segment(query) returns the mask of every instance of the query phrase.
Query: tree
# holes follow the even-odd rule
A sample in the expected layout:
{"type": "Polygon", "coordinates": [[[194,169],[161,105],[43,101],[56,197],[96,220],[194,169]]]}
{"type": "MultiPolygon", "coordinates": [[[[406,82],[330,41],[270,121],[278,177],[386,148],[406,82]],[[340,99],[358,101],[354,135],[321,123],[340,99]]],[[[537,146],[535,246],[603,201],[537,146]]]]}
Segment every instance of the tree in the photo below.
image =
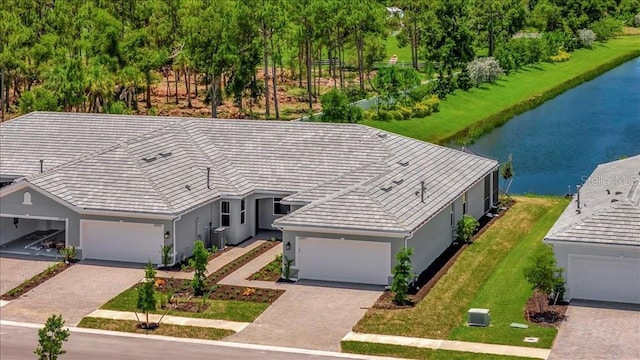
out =
{"type": "Polygon", "coordinates": [[[494,83],[504,72],[499,63],[494,57],[484,57],[482,58],[478,58],[468,63],[466,67],[470,77],[474,84],[479,87],[482,83],[494,83]]]}
{"type": "Polygon", "coordinates": [[[149,312],[156,310],[157,302],[156,302],[154,286],[155,284],[155,277],[156,273],[150,261],[145,268],[145,275],[144,282],[137,288],[137,302],[136,309],[145,313],[146,321],[144,324],[140,324],[142,328],[150,328],[152,327],[149,321],[149,312]]]}
{"type": "Polygon", "coordinates": [[[322,112],[322,120],[329,122],[340,122],[355,123],[362,119],[362,110],[359,108],[349,103],[347,96],[344,92],[338,89],[333,89],[321,96],[322,112]]]}
{"type": "Polygon", "coordinates": [[[479,227],[479,223],[477,219],[471,215],[465,214],[462,219],[458,221],[456,229],[456,239],[460,242],[465,243],[469,243],[474,233],[477,229],[479,227]]]}
{"type": "MultiPolygon", "coordinates": [[[[524,275],[526,279],[532,286],[532,290],[536,290],[545,295],[546,295],[547,299],[554,294],[554,303],[564,294],[564,280],[561,275],[564,269],[557,267],[555,257],[551,251],[544,251],[546,252],[535,257],[534,263],[524,270],[524,275]]],[[[540,302],[539,307],[540,313],[544,312],[546,302],[540,302]]]]}
{"type": "Polygon", "coordinates": [[[417,276],[412,272],[411,257],[414,253],[414,248],[404,248],[398,252],[396,256],[396,263],[392,269],[393,279],[391,289],[394,293],[395,291],[394,300],[397,304],[402,305],[406,303],[409,286],[410,282],[417,276]]]}
{"type": "Polygon", "coordinates": [[[475,0],[472,4],[473,16],[472,16],[474,27],[481,38],[488,43],[488,56],[493,56],[497,42],[502,43],[506,42],[512,35],[522,28],[524,24],[526,11],[522,0],[475,0]]]}
{"type": "Polygon", "coordinates": [[[63,343],[68,340],[70,334],[69,330],[63,328],[65,322],[62,317],[62,315],[52,315],[47,320],[43,328],[38,331],[38,346],[34,352],[38,357],[39,360],[54,360],[58,359],[58,356],[67,353],[62,348],[63,343]]]}
{"type": "Polygon", "coordinates": [[[208,259],[210,254],[210,253],[205,247],[202,241],[196,240],[194,247],[193,253],[193,257],[189,260],[189,264],[194,270],[194,274],[191,283],[193,289],[196,296],[202,296],[204,293],[208,259]]]}
{"type": "Polygon", "coordinates": [[[581,45],[586,48],[592,48],[593,44],[596,39],[596,35],[592,30],[586,29],[582,29],[578,30],[578,38],[579,40],[581,45]]]}
{"type": "Polygon", "coordinates": [[[515,174],[513,170],[512,158],[512,154],[510,154],[507,161],[502,165],[501,174],[502,178],[505,180],[505,189],[504,191],[508,198],[509,194],[509,189],[513,180],[513,178],[515,174]],[[506,182],[509,181],[508,185],[506,182]]]}

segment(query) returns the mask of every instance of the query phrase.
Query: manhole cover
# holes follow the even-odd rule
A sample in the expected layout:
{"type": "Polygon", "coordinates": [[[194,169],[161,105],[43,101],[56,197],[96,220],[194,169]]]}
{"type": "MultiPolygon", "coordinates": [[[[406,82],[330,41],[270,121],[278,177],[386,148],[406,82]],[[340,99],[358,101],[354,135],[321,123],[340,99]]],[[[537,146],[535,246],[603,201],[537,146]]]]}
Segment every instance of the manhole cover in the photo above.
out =
{"type": "Polygon", "coordinates": [[[529,343],[538,343],[539,339],[540,338],[534,337],[525,337],[524,340],[524,342],[529,343]]]}

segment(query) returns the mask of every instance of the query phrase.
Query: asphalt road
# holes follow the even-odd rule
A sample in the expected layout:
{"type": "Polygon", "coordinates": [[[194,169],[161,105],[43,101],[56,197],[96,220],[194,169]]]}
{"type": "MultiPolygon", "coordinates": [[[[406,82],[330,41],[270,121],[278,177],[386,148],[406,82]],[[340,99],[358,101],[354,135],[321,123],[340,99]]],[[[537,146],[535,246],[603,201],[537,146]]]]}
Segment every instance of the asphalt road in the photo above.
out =
{"type": "MultiPolygon", "coordinates": [[[[108,359],[128,359],[132,358],[161,360],[190,359],[197,360],[202,359],[255,360],[321,360],[350,358],[347,354],[322,355],[314,354],[305,354],[297,352],[286,352],[238,347],[238,343],[228,346],[215,345],[211,342],[187,340],[179,341],[98,334],[80,332],[72,330],[69,340],[62,347],[68,352],[60,357],[65,360],[108,359]]],[[[0,325],[0,360],[32,360],[35,356],[33,352],[37,346],[37,328],[32,328],[0,325]]],[[[360,359],[366,358],[357,355],[352,358],[360,359]]]]}

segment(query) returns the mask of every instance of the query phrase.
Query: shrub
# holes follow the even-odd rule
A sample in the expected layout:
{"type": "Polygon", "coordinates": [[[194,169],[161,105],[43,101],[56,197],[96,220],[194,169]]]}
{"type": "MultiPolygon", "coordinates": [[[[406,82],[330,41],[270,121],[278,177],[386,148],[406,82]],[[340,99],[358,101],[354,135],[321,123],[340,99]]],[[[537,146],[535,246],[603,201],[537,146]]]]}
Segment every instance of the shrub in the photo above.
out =
{"type": "Polygon", "coordinates": [[[633,22],[635,27],[640,27],[640,13],[634,16],[634,22],[633,22]]]}
{"type": "Polygon", "coordinates": [[[432,95],[427,99],[423,101],[424,104],[429,107],[431,113],[432,112],[438,112],[439,110],[439,106],[440,102],[439,98],[435,95],[432,95]]]}
{"type": "Polygon", "coordinates": [[[333,89],[321,96],[322,113],[322,121],[339,122],[347,122],[349,107],[349,102],[345,93],[337,89],[333,89]]]}
{"type": "Polygon", "coordinates": [[[412,272],[411,257],[414,252],[414,248],[403,248],[396,256],[396,263],[392,269],[393,279],[391,289],[391,291],[395,292],[394,301],[401,306],[405,304],[410,282],[416,277],[412,272]]]}
{"type": "MultiPolygon", "coordinates": [[[[564,287],[564,281],[561,275],[564,269],[557,267],[555,257],[551,251],[546,251],[545,253],[536,257],[534,264],[528,267],[524,271],[524,275],[527,280],[532,286],[533,290],[537,290],[549,297],[554,297],[554,304],[557,299],[562,297],[565,290],[564,287]]],[[[540,312],[544,312],[544,307],[547,303],[539,303],[540,312]]]]}
{"type": "Polygon", "coordinates": [[[55,111],[59,110],[58,101],[54,93],[41,87],[36,87],[29,91],[25,91],[21,96],[19,102],[19,108],[21,113],[25,114],[34,111],[55,111]]]}
{"type": "Polygon", "coordinates": [[[60,255],[62,256],[65,262],[65,263],[69,263],[73,262],[75,258],[77,253],[76,248],[75,246],[69,246],[71,247],[66,247],[59,250],[60,255]]]}
{"type": "Polygon", "coordinates": [[[170,245],[162,245],[160,250],[161,254],[161,261],[164,267],[166,268],[172,260],[173,255],[172,252],[173,248],[173,244],[168,244],[170,245]]]}
{"type": "Polygon", "coordinates": [[[479,221],[470,215],[466,214],[458,221],[456,231],[456,239],[461,242],[466,243],[470,241],[474,233],[479,226],[479,221]]]}
{"type": "Polygon", "coordinates": [[[403,120],[403,116],[401,112],[396,110],[389,110],[388,113],[390,120],[403,120]]]}
{"type": "Polygon", "coordinates": [[[390,120],[390,116],[388,112],[388,111],[381,109],[379,110],[378,110],[374,117],[374,120],[382,121],[386,121],[390,120]]]}
{"type": "Polygon", "coordinates": [[[468,63],[467,67],[469,75],[474,83],[478,86],[486,82],[490,83],[494,83],[504,72],[499,63],[495,58],[491,57],[487,57],[483,58],[478,58],[468,63]]]}
{"type": "Polygon", "coordinates": [[[469,75],[469,73],[467,67],[463,67],[463,68],[460,73],[456,79],[458,88],[464,91],[468,91],[473,85],[472,81],[469,75]]]}
{"type": "Polygon", "coordinates": [[[433,93],[433,86],[434,88],[433,81],[429,83],[420,85],[414,88],[409,92],[408,93],[409,100],[413,102],[413,103],[417,103],[421,101],[433,93]]]}
{"type": "Polygon", "coordinates": [[[550,60],[553,62],[562,62],[569,61],[571,57],[571,54],[561,49],[558,52],[558,54],[550,57],[550,60]]]}
{"type": "Polygon", "coordinates": [[[397,109],[397,110],[401,115],[403,120],[404,119],[410,119],[413,115],[413,111],[411,108],[404,106],[402,106],[397,109]]]}
{"type": "Polygon", "coordinates": [[[595,34],[597,39],[602,42],[606,41],[611,38],[621,33],[624,24],[620,21],[611,17],[605,17],[591,24],[591,28],[595,34]]]}
{"type": "Polygon", "coordinates": [[[578,38],[581,46],[587,48],[592,48],[593,44],[596,39],[596,35],[592,30],[586,29],[581,29],[579,30],[578,31],[578,38]]]}
{"type": "Polygon", "coordinates": [[[428,116],[431,114],[431,109],[428,105],[423,102],[414,105],[413,110],[413,117],[418,118],[420,118],[428,116]]]}
{"type": "Polygon", "coordinates": [[[374,116],[375,115],[374,112],[367,110],[368,111],[364,111],[362,115],[363,120],[371,120],[374,116]]]}

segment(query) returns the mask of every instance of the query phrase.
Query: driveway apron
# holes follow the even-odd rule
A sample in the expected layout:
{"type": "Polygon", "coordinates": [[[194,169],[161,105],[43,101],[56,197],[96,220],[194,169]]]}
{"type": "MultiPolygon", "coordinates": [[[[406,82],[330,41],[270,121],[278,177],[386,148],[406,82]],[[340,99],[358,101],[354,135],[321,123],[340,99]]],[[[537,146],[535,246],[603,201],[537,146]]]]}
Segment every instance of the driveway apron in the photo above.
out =
{"type": "Polygon", "coordinates": [[[569,307],[566,314],[567,318],[561,326],[550,355],[548,359],[554,360],[577,359],[640,359],[640,305],[604,303],[598,302],[574,301],[569,307]]]}
{"type": "Polygon", "coordinates": [[[144,276],[144,270],[137,268],[126,268],[83,264],[81,263],[73,266],[38,286],[21,297],[4,306],[1,311],[1,319],[7,320],[42,323],[52,314],[62,314],[67,325],[71,326],[75,325],[85,316],[90,313],[121,292],[137,283],[144,276]]]}
{"type": "Polygon", "coordinates": [[[354,288],[339,288],[337,284],[329,284],[318,282],[305,281],[294,284],[287,284],[283,288],[287,291],[250,325],[240,332],[227,338],[228,341],[303,348],[307,349],[340,351],[340,341],[364,314],[367,308],[373,305],[381,293],[381,289],[354,285],[354,288]]]}

